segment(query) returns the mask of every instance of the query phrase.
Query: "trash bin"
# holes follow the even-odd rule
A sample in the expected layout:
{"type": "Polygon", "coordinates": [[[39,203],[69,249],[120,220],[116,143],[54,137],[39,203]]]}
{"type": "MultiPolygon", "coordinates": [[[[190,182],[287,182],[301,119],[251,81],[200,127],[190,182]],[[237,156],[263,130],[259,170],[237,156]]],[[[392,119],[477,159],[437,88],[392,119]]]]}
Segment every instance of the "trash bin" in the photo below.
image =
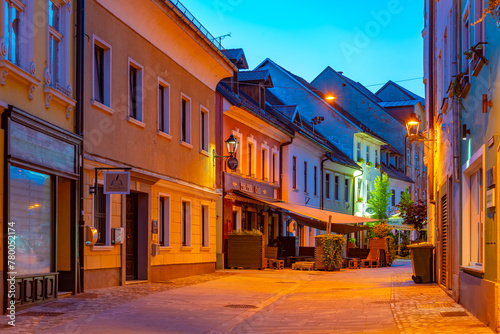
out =
{"type": "Polygon", "coordinates": [[[412,278],[414,282],[418,284],[423,283],[431,283],[434,281],[433,276],[433,252],[434,246],[429,243],[420,243],[407,246],[411,252],[411,256],[413,273],[412,278]]]}

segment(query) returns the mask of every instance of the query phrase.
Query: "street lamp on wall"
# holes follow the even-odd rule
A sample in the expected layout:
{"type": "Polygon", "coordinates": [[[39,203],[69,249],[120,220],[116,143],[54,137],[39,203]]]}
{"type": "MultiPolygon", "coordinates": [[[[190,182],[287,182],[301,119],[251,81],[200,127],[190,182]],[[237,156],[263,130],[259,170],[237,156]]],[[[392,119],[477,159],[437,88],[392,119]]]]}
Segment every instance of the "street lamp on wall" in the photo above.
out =
{"type": "Polygon", "coordinates": [[[417,117],[415,113],[412,113],[407,123],[406,122],[406,127],[408,135],[408,138],[412,141],[419,141],[423,142],[428,141],[435,141],[435,139],[428,139],[420,135],[419,130],[420,125],[420,121],[417,117]]]}
{"type": "Polygon", "coordinates": [[[221,155],[222,156],[217,155],[216,151],[217,150],[213,149],[213,165],[215,166],[216,159],[219,158],[228,158],[226,163],[230,170],[236,170],[238,166],[238,161],[235,156],[234,156],[237,150],[238,144],[238,142],[232,133],[226,141],[225,140],[227,152],[231,155],[227,156],[221,155]]]}

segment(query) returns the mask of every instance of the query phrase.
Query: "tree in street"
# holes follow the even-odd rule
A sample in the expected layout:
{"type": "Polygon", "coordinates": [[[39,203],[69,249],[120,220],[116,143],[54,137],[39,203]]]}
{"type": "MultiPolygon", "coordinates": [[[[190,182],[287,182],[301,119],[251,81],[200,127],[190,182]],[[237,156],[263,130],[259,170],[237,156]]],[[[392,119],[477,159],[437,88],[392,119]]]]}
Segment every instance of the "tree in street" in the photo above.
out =
{"type": "Polygon", "coordinates": [[[378,176],[375,180],[374,185],[374,190],[370,192],[370,198],[368,199],[368,203],[369,207],[373,209],[374,213],[373,216],[374,218],[383,220],[387,219],[387,209],[390,203],[390,199],[392,194],[389,188],[389,177],[384,173],[382,177],[378,176]]]}
{"type": "Polygon", "coordinates": [[[403,194],[400,202],[398,205],[400,212],[400,214],[403,219],[403,224],[412,226],[412,227],[417,233],[417,240],[421,239],[420,238],[420,232],[424,227],[426,223],[427,215],[427,209],[425,204],[421,200],[416,203],[410,199],[411,197],[407,190],[403,194]]]}

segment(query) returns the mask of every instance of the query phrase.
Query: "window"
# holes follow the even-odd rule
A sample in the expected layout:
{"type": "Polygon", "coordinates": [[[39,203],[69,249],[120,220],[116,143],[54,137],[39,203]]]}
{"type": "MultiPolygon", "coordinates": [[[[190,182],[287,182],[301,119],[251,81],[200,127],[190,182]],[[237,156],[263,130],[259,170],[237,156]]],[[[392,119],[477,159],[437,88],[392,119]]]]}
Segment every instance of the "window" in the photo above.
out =
{"type": "Polygon", "coordinates": [[[293,189],[297,189],[297,159],[294,155],[293,158],[292,181],[293,189]]]}
{"type": "Polygon", "coordinates": [[[60,51],[61,42],[62,38],[60,16],[61,11],[59,6],[49,0],[49,62],[51,77],[51,82],[54,84],[60,84],[61,82],[60,73],[59,69],[61,56],[60,51]]]}
{"type": "Polygon", "coordinates": [[[159,244],[166,247],[170,246],[170,198],[166,196],[159,196],[159,222],[158,226],[159,240],[159,244]]]}
{"type": "Polygon", "coordinates": [[[170,86],[166,83],[159,80],[158,83],[158,131],[166,134],[170,134],[170,86]]]}
{"type": "Polygon", "coordinates": [[[357,184],[357,188],[358,198],[362,198],[362,180],[360,179],[358,179],[357,184]]]}
{"type": "Polygon", "coordinates": [[[272,159],[272,181],[275,185],[277,182],[277,154],[274,154],[273,152],[272,159]]]}
{"type": "Polygon", "coordinates": [[[411,149],[409,148],[407,148],[407,166],[411,166],[411,149]]]}
{"type": "Polygon", "coordinates": [[[418,169],[419,169],[419,153],[417,150],[415,153],[415,168],[418,169]]]}
{"type": "Polygon", "coordinates": [[[484,0],[474,0],[474,7],[473,11],[474,15],[474,22],[478,22],[473,25],[473,29],[474,45],[478,43],[483,41],[484,20],[483,17],[484,4],[483,3],[484,0]],[[477,21],[482,20],[479,22],[477,21]]]}
{"type": "Polygon", "coordinates": [[[189,144],[191,144],[191,100],[183,95],[181,97],[181,142],[189,144]]]}
{"type": "Polygon", "coordinates": [[[108,232],[110,225],[110,206],[111,208],[110,196],[103,193],[104,188],[103,185],[98,185],[97,190],[95,195],[94,193],[94,226],[98,232],[98,240],[96,244],[98,246],[106,245],[110,245],[110,237],[108,232]]]}
{"type": "Polygon", "coordinates": [[[463,72],[468,73],[469,71],[469,60],[465,54],[464,53],[469,51],[470,47],[471,47],[470,42],[470,30],[469,25],[470,27],[469,18],[469,8],[467,7],[465,11],[465,13],[462,19],[462,60],[463,72]]]}
{"type": "Polygon", "coordinates": [[[262,148],[261,155],[261,173],[262,179],[263,181],[267,181],[269,179],[268,174],[268,151],[266,148],[262,148]]]}
{"type": "Polygon", "coordinates": [[[307,175],[307,161],[304,161],[304,192],[308,193],[307,182],[308,184],[307,180],[308,182],[307,175]]]}
{"type": "Polygon", "coordinates": [[[375,153],[375,165],[379,164],[378,155],[378,151],[376,148],[375,153]]]}
{"type": "Polygon", "coordinates": [[[191,203],[186,201],[182,201],[181,215],[182,227],[181,234],[182,242],[182,246],[187,246],[187,247],[191,246],[191,203]]]}
{"type": "Polygon", "coordinates": [[[142,67],[129,59],[129,120],[132,119],[136,120],[142,123],[143,119],[143,100],[142,77],[142,67]]]}
{"type": "Polygon", "coordinates": [[[339,185],[340,180],[340,176],[339,175],[335,175],[334,180],[334,196],[335,200],[339,201],[339,191],[340,183],[339,185]]]}
{"type": "Polygon", "coordinates": [[[254,158],[254,147],[255,145],[249,142],[248,145],[248,176],[252,177],[255,176],[254,169],[253,170],[254,158]]]}
{"type": "Polygon", "coordinates": [[[314,166],[314,195],[317,196],[317,166],[314,166]]]}
{"type": "Polygon", "coordinates": [[[93,74],[92,83],[93,87],[92,94],[92,102],[98,102],[104,106],[111,107],[110,101],[111,101],[111,46],[93,34],[94,43],[93,44],[93,74]]]}
{"type": "Polygon", "coordinates": [[[366,161],[367,163],[370,162],[370,148],[367,144],[366,149],[366,161]]]}
{"type": "Polygon", "coordinates": [[[366,181],[366,188],[367,200],[370,200],[371,196],[371,188],[370,181],[366,181]]]}
{"type": "Polygon", "coordinates": [[[350,179],[346,177],[344,181],[344,200],[345,202],[349,202],[350,196],[350,179]]]}
{"type": "Polygon", "coordinates": [[[326,198],[329,199],[330,199],[330,173],[326,173],[325,178],[325,190],[326,198]]]}
{"type": "Polygon", "coordinates": [[[20,33],[22,24],[25,23],[22,20],[22,16],[24,8],[19,7],[17,1],[6,0],[4,3],[4,16],[5,36],[4,40],[6,45],[7,51],[6,58],[13,63],[21,67],[21,53],[22,55],[21,47],[21,38],[20,33]]]}
{"type": "Polygon", "coordinates": [[[356,142],[357,150],[357,154],[356,158],[358,162],[361,158],[361,144],[360,142],[356,142]]]}
{"type": "Polygon", "coordinates": [[[205,205],[201,205],[201,243],[202,247],[209,247],[209,207],[205,205]]]}
{"type": "Polygon", "coordinates": [[[391,204],[393,206],[395,206],[396,201],[395,196],[396,196],[396,192],[395,189],[392,189],[391,204]]]}
{"type": "Polygon", "coordinates": [[[203,108],[201,108],[200,117],[200,149],[203,151],[208,152],[209,150],[209,114],[207,109],[203,108]]]}

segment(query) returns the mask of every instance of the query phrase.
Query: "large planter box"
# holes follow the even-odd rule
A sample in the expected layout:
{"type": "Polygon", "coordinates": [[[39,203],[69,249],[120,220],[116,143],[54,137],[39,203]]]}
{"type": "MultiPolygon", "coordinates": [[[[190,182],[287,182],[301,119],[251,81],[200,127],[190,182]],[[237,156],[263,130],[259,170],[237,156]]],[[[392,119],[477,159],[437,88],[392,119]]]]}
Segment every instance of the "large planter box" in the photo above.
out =
{"type": "Polygon", "coordinates": [[[228,253],[227,268],[242,268],[261,269],[265,267],[264,262],[264,236],[237,235],[228,235],[228,253]]]}

